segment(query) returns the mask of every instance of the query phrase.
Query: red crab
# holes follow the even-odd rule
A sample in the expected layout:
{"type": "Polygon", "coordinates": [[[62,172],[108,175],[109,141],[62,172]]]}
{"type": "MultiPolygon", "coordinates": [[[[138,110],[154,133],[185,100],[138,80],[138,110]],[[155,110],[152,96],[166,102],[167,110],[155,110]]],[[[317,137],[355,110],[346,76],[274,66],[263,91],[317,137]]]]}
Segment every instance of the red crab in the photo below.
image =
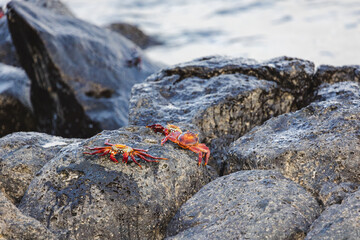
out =
{"type": "Polygon", "coordinates": [[[110,153],[110,158],[113,162],[118,163],[118,161],[115,157],[115,155],[119,153],[123,155],[123,162],[127,163],[128,161],[129,155],[135,163],[141,168],[142,168],[140,164],[136,161],[135,156],[136,156],[148,162],[159,162],[156,160],[152,160],[145,158],[148,157],[154,159],[168,160],[167,159],[167,158],[154,157],[146,153],[148,150],[139,149],[120,144],[113,144],[109,143],[109,139],[106,139],[104,143],[108,147],[95,147],[91,148],[89,147],[85,147],[91,150],[97,150],[93,152],[83,152],[83,154],[88,154],[92,155],[100,153],[102,153],[101,156],[103,156],[110,153]]]}
{"type": "Polygon", "coordinates": [[[208,147],[204,144],[200,143],[199,142],[198,134],[188,131],[183,133],[181,129],[177,126],[169,124],[168,123],[167,128],[165,128],[159,124],[154,124],[145,127],[150,128],[155,132],[159,132],[164,134],[165,138],[161,140],[161,145],[162,145],[168,140],[178,144],[181,148],[188,149],[194,152],[199,154],[198,163],[199,166],[202,162],[202,158],[205,157],[205,161],[204,166],[206,166],[208,162],[210,155],[210,151],[208,147]]]}

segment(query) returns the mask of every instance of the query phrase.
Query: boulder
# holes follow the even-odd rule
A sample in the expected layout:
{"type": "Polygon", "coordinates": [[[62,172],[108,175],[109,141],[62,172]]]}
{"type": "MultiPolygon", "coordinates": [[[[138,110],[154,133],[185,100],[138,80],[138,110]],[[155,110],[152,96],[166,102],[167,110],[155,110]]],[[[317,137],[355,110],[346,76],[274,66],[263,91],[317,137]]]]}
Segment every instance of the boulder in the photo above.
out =
{"type": "Polygon", "coordinates": [[[353,82],[350,81],[346,82],[337,82],[332,84],[326,83],[322,83],[315,92],[315,101],[324,101],[332,99],[347,100],[356,99],[360,99],[360,82],[353,82]]]}
{"type": "Polygon", "coordinates": [[[0,63],[0,137],[13,132],[18,131],[30,131],[36,129],[36,123],[30,98],[30,82],[25,73],[22,69],[0,63]]]}
{"type": "MultiPolygon", "coordinates": [[[[297,112],[285,114],[269,120],[261,126],[255,128],[232,144],[228,156],[226,173],[236,172],[240,170],[261,169],[277,169],[285,176],[300,184],[317,197],[323,187],[324,196],[332,195],[327,189],[333,189],[336,193],[339,188],[333,186],[329,188],[326,184],[339,184],[348,182],[355,184],[360,184],[360,137],[359,133],[360,121],[360,99],[346,99],[339,94],[340,98],[333,98],[323,101],[315,102],[297,112]]],[[[330,96],[332,94],[324,94],[330,96]]]]}
{"type": "Polygon", "coordinates": [[[0,139],[0,188],[8,198],[10,200],[15,204],[19,204],[19,203],[32,180],[45,164],[58,154],[59,151],[65,146],[78,140],[75,139],[65,139],[60,137],[52,136],[43,133],[29,132],[18,132],[6,136],[0,139]]]}
{"type": "Polygon", "coordinates": [[[14,45],[13,45],[10,33],[8,29],[8,24],[7,19],[6,17],[2,17],[1,19],[0,17],[0,61],[1,63],[13,66],[20,67],[20,65],[16,52],[14,45]]]}
{"type": "MultiPolygon", "coordinates": [[[[230,58],[217,56],[199,59],[188,63],[180,64],[170,68],[166,68],[146,79],[145,83],[137,84],[133,87],[130,105],[129,123],[136,125],[147,125],[155,123],[165,124],[170,123],[177,125],[186,125],[190,128],[197,129],[201,134],[203,142],[211,148],[212,154],[217,161],[221,161],[222,157],[226,152],[229,144],[256,126],[261,124],[269,118],[298,109],[307,104],[314,86],[312,79],[314,71],[314,64],[308,61],[293,58],[283,57],[260,63],[253,60],[240,58],[230,58]]],[[[217,162],[219,169],[222,162],[217,162]]]]}
{"type": "Polygon", "coordinates": [[[205,186],[182,206],[170,223],[167,231],[168,239],[303,239],[310,225],[320,213],[320,208],[316,200],[299,185],[284,177],[279,173],[275,171],[263,170],[253,170],[251,171],[241,171],[225,176],[218,178],[205,186]]]}
{"type": "Polygon", "coordinates": [[[8,4],[8,12],[7,16],[11,35],[21,63],[32,82],[31,91],[31,99],[37,119],[41,131],[67,137],[89,137],[103,129],[114,129],[128,124],[128,103],[130,96],[130,91],[133,84],[141,82],[150,74],[159,69],[160,65],[152,62],[133,43],[116,33],[90,24],[70,16],[60,15],[35,6],[32,3],[13,1],[8,4]],[[128,63],[133,61],[135,50],[140,57],[140,63],[133,65],[128,63]]]}
{"type": "MultiPolygon", "coordinates": [[[[13,66],[20,67],[19,59],[18,59],[15,48],[12,41],[10,33],[8,29],[7,17],[2,17],[0,20],[0,62],[9,65],[13,66]]],[[[74,16],[70,11],[64,4],[57,0],[24,0],[30,2],[38,6],[45,8],[58,14],[61,14],[69,16],[74,16]]]]}
{"type": "Polygon", "coordinates": [[[315,81],[319,83],[327,83],[332,84],[334,83],[347,81],[360,82],[360,67],[359,65],[341,66],[339,67],[327,65],[320,65],[317,70],[315,75],[314,76],[315,81]]]}
{"type": "Polygon", "coordinates": [[[0,239],[30,239],[47,240],[58,239],[55,234],[50,231],[38,221],[30,217],[25,215],[18,210],[17,207],[10,202],[0,190],[0,239]]]}
{"type": "MultiPolygon", "coordinates": [[[[52,231],[67,239],[161,239],[165,236],[166,227],[168,223],[182,204],[204,185],[210,181],[213,176],[208,168],[197,166],[196,155],[188,151],[170,144],[163,146],[159,144],[157,135],[145,127],[129,127],[111,131],[107,130],[89,139],[66,146],[49,162],[44,166],[31,183],[19,206],[20,210],[39,221],[52,231]],[[154,156],[169,158],[158,162],[146,162],[137,157],[136,158],[143,167],[139,167],[129,159],[129,164],[121,163],[116,164],[110,160],[108,156],[86,155],[82,152],[91,151],[85,147],[103,146],[106,139],[112,143],[121,144],[142,149],[149,149],[148,153],[154,156]]],[[[115,156],[120,160],[122,156],[115,156]]]]}
{"type": "Polygon", "coordinates": [[[107,28],[122,35],[143,49],[150,47],[150,46],[159,45],[162,43],[152,37],[147,35],[140,29],[136,26],[131,24],[125,23],[113,23],[105,27],[107,28]]]}
{"type": "Polygon", "coordinates": [[[350,239],[354,239],[352,240],[360,239],[360,190],[356,191],[358,192],[353,193],[346,198],[341,204],[336,204],[331,206],[325,210],[315,222],[311,225],[310,230],[305,239],[308,240],[327,240],[350,239]]]}

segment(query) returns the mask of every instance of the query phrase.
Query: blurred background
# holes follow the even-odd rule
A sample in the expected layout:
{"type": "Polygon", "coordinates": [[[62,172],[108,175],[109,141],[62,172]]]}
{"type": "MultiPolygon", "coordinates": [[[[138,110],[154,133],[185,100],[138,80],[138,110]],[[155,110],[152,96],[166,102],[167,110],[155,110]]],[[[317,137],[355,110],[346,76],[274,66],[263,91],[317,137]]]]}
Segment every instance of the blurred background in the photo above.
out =
{"type": "MultiPolygon", "coordinates": [[[[346,0],[339,1],[323,0],[306,1],[290,0],[175,0],[168,1],[161,0],[62,0],[77,17],[97,25],[102,26],[117,22],[129,23],[137,26],[147,34],[164,43],[146,49],[146,54],[154,60],[169,64],[174,64],[205,56],[217,54],[239,57],[253,58],[259,61],[284,55],[313,61],[317,66],[321,64],[340,65],[360,64],[360,1],[346,0]]],[[[8,1],[0,0],[2,6],[8,1]]]]}

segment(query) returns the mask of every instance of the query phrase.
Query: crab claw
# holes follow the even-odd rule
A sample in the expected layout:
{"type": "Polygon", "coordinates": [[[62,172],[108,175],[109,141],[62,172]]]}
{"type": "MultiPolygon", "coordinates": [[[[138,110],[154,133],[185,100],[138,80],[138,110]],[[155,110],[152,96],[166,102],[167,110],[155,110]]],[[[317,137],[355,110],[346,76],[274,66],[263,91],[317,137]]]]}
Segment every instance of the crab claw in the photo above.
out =
{"type": "Polygon", "coordinates": [[[149,125],[145,127],[147,128],[151,128],[155,133],[159,132],[165,135],[168,135],[169,131],[168,133],[168,129],[159,124],[152,124],[154,125],[149,125]]]}

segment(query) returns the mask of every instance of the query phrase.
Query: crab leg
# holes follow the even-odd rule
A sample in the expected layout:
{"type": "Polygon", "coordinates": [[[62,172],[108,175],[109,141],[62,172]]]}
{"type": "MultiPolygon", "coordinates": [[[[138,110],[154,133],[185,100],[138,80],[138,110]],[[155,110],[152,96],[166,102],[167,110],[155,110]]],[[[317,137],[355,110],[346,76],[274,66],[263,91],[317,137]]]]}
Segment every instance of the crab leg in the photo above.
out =
{"type": "Polygon", "coordinates": [[[148,162],[160,162],[156,160],[151,160],[146,158],[143,156],[139,154],[137,154],[135,155],[142,159],[148,162]]]}
{"type": "MultiPolygon", "coordinates": [[[[103,150],[97,150],[99,151],[91,152],[83,152],[83,154],[85,154],[94,155],[99,153],[103,153],[103,150]]],[[[92,150],[96,150],[94,149],[89,149],[92,150]]]]}
{"type": "Polygon", "coordinates": [[[142,169],[142,166],[136,161],[135,157],[131,154],[130,156],[135,163],[142,169]]]}
{"type": "Polygon", "coordinates": [[[140,154],[147,157],[154,158],[152,159],[156,159],[169,160],[167,158],[155,157],[149,154],[143,153],[138,153],[140,154]]]}
{"type": "MultiPolygon", "coordinates": [[[[110,158],[113,162],[118,163],[118,160],[115,158],[115,154],[117,153],[111,153],[110,156],[110,158]]],[[[109,151],[110,151],[110,150],[109,149],[109,151]]]]}

